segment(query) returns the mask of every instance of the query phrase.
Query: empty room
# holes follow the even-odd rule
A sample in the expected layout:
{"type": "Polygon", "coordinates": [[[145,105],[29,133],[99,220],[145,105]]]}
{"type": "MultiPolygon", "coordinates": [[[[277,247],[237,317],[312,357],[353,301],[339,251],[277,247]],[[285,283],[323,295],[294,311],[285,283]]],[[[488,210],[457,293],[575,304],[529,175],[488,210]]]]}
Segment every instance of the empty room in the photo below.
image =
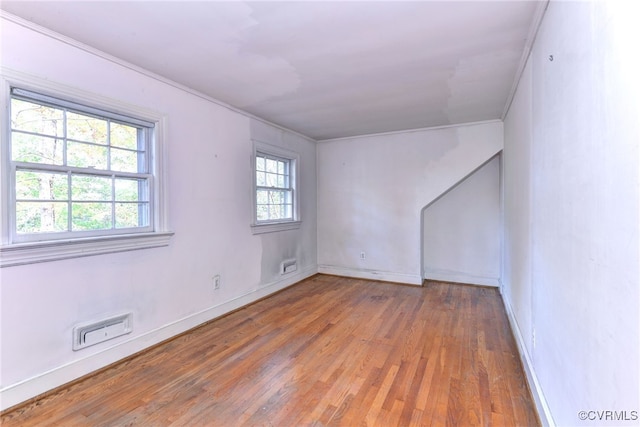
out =
{"type": "Polygon", "coordinates": [[[7,426],[324,426],[487,426],[628,426],[640,424],[640,78],[640,2],[608,0],[578,1],[7,1],[0,2],[0,237],[0,422],[7,426]]]}

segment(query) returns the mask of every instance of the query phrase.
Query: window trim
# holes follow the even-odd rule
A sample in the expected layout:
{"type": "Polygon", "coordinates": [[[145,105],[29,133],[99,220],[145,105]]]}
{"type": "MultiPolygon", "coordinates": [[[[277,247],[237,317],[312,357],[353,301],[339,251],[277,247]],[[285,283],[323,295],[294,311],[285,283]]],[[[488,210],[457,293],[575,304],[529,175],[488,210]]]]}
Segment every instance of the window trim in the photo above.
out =
{"type": "Polygon", "coordinates": [[[258,234],[297,229],[300,227],[302,221],[300,215],[299,191],[300,185],[300,155],[293,151],[257,140],[253,140],[253,150],[251,158],[252,180],[252,215],[251,229],[253,234],[258,234]],[[292,189],[293,207],[292,209],[293,219],[258,222],[257,217],[257,199],[256,158],[259,153],[290,161],[290,169],[289,173],[290,185],[292,189]]]}
{"type": "Polygon", "coordinates": [[[1,135],[0,162],[2,170],[0,193],[0,207],[2,218],[0,224],[0,268],[4,267],[140,249],[167,246],[173,233],[168,229],[166,146],[164,142],[166,133],[167,117],[154,111],[22,73],[2,67],[0,78],[0,103],[3,111],[0,118],[0,124],[3,131],[1,135]],[[152,206],[151,231],[131,233],[130,229],[120,234],[109,234],[90,237],[73,237],[38,241],[16,242],[13,234],[12,223],[14,214],[12,210],[13,206],[12,172],[10,155],[11,129],[8,114],[11,98],[11,87],[16,87],[43,95],[102,110],[154,124],[154,130],[148,142],[150,160],[148,173],[153,176],[153,183],[150,187],[152,206]]]}

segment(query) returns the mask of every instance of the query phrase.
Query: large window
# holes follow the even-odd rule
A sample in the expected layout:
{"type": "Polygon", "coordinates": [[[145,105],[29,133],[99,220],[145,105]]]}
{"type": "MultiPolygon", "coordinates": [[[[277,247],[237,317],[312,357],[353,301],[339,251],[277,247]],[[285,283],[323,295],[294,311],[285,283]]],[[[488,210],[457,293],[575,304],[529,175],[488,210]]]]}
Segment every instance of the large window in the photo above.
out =
{"type": "Polygon", "coordinates": [[[148,147],[154,124],[115,115],[19,89],[13,88],[11,92],[11,160],[15,197],[13,221],[14,241],[26,241],[61,238],[73,236],[145,231],[151,231],[152,208],[149,189],[152,183],[152,176],[149,172],[148,147]]]}
{"type": "Polygon", "coordinates": [[[254,159],[254,232],[276,231],[280,229],[287,229],[299,226],[298,202],[296,180],[297,174],[298,158],[297,154],[264,144],[256,144],[254,159]]]}
{"type": "Polygon", "coordinates": [[[167,238],[160,199],[157,154],[157,122],[117,111],[10,85],[9,90],[7,143],[3,142],[3,177],[8,183],[3,189],[3,207],[2,266],[164,245],[167,241],[132,242],[131,238],[141,238],[164,233],[167,238]],[[65,247],[61,254],[50,250],[35,256],[27,253],[32,248],[65,247]],[[125,244],[105,244],[104,239],[116,240],[128,239],[125,244]],[[73,250],[73,243],[81,244],[73,250]]]}

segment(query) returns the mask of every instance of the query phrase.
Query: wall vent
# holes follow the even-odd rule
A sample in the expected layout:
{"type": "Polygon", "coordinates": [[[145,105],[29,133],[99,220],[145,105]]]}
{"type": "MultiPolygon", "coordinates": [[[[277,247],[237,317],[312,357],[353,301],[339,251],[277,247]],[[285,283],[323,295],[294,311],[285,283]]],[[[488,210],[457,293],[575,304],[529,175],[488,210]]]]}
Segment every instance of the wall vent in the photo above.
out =
{"type": "Polygon", "coordinates": [[[116,316],[96,322],[86,323],[78,325],[73,328],[73,351],[78,350],[96,344],[130,333],[132,330],[132,313],[125,314],[116,316]]]}
{"type": "Polygon", "coordinates": [[[282,262],[281,265],[280,271],[282,275],[294,272],[297,270],[297,260],[295,259],[289,259],[282,262]]]}

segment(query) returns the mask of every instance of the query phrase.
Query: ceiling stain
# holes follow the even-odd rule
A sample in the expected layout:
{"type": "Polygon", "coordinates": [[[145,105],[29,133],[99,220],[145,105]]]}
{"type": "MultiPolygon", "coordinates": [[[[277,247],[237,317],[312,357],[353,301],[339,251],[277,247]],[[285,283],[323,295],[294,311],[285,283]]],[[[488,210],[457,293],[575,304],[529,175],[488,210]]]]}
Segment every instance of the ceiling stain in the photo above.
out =
{"type": "Polygon", "coordinates": [[[500,118],[508,100],[537,10],[545,1],[398,1],[328,2],[157,1],[26,1],[3,0],[0,7],[7,12],[19,16],[238,108],[318,140],[454,124],[500,118]]]}

